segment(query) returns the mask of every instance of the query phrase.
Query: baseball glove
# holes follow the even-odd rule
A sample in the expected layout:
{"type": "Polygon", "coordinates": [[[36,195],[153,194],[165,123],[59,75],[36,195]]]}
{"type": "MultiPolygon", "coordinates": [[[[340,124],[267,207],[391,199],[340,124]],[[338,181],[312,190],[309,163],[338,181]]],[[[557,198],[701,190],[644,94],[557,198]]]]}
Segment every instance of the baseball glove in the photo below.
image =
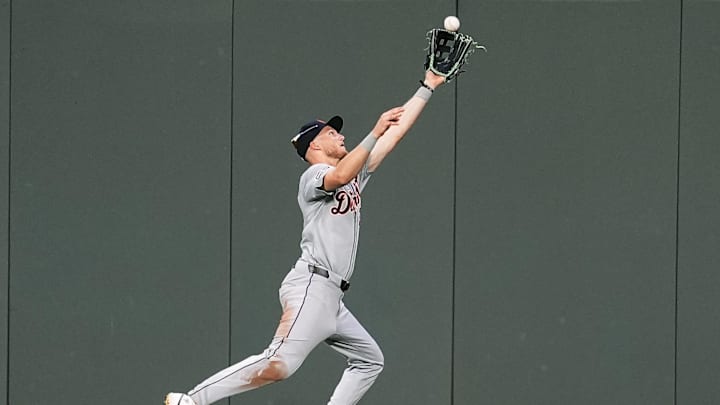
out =
{"type": "Polygon", "coordinates": [[[465,71],[461,70],[467,59],[476,49],[482,49],[486,51],[485,47],[478,44],[471,36],[457,32],[437,28],[430,31],[425,35],[429,42],[425,64],[425,70],[429,69],[436,74],[445,77],[445,81],[449,82],[461,73],[465,71]]]}

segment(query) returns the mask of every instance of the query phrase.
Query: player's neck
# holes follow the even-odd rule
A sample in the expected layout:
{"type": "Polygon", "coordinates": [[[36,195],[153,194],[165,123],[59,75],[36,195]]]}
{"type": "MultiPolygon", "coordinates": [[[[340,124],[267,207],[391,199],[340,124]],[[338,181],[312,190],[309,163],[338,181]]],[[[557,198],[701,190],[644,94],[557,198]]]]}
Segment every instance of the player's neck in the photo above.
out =
{"type": "Polygon", "coordinates": [[[321,163],[330,165],[334,167],[338,164],[341,159],[342,158],[336,158],[326,155],[324,155],[310,160],[311,165],[321,163]]]}

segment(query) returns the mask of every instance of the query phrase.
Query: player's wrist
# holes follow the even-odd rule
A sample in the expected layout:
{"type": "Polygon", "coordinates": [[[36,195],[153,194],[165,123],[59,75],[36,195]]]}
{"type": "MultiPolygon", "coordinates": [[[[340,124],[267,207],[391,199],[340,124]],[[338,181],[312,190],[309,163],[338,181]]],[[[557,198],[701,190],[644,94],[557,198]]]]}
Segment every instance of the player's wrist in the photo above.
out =
{"type": "Polygon", "coordinates": [[[365,149],[369,152],[371,152],[375,145],[377,141],[379,136],[376,136],[372,131],[371,133],[367,135],[359,145],[365,149]]]}
{"type": "Polygon", "coordinates": [[[433,89],[436,89],[446,82],[445,77],[444,77],[433,72],[432,70],[428,69],[426,72],[423,82],[427,85],[433,89]]]}
{"type": "Polygon", "coordinates": [[[419,98],[427,102],[431,97],[433,93],[434,90],[421,81],[420,83],[422,84],[417,90],[414,96],[419,98]]]}
{"type": "Polygon", "coordinates": [[[429,84],[424,80],[420,80],[419,82],[421,86],[427,89],[431,92],[434,92],[435,88],[435,87],[430,84],[429,84]]]}

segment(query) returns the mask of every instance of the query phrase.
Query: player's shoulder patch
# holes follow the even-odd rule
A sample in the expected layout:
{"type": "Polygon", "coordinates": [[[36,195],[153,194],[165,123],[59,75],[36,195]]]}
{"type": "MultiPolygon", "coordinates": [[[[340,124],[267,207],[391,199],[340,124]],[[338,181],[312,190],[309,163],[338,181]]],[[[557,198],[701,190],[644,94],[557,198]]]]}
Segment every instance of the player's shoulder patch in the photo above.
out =
{"type": "Polygon", "coordinates": [[[310,201],[325,197],[333,194],[333,192],[328,192],[323,189],[324,176],[333,166],[326,164],[315,164],[308,168],[301,177],[299,187],[299,193],[306,201],[310,201]]]}

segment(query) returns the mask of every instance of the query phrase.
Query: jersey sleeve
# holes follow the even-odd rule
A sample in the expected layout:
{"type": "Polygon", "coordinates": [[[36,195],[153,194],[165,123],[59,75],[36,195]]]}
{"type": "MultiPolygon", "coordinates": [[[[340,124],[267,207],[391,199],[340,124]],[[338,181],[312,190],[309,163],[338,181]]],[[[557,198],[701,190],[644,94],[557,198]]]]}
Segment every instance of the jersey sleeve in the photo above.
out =
{"type": "Polygon", "coordinates": [[[369,180],[372,174],[373,173],[369,171],[369,159],[367,160],[363,166],[357,177],[357,178],[361,192],[362,191],[369,180]]]}
{"type": "Polygon", "coordinates": [[[311,201],[321,199],[334,194],[333,192],[329,192],[323,189],[324,181],[324,177],[327,172],[332,166],[324,164],[316,164],[307,169],[301,178],[299,192],[305,201],[311,201]]]}

